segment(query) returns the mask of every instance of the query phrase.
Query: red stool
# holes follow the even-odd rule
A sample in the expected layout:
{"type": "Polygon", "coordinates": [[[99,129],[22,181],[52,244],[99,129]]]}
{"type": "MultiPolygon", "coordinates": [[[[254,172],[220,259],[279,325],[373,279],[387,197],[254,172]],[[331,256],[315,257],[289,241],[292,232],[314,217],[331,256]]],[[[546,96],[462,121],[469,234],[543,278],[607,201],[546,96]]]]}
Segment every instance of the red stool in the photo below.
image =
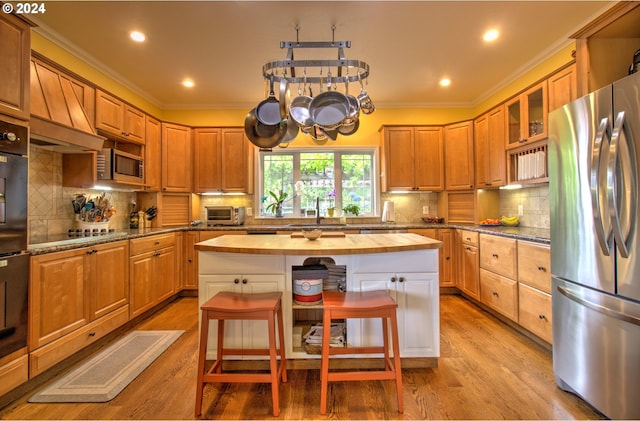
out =
{"type": "Polygon", "coordinates": [[[252,294],[243,294],[225,291],[218,293],[201,306],[202,318],[200,337],[195,416],[201,415],[203,391],[205,383],[271,383],[272,387],[273,416],[279,416],[279,383],[287,381],[283,320],[281,302],[281,292],[275,292],[252,294]],[[230,349],[223,346],[225,320],[266,320],[268,324],[269,344],[269,349],[230,349]],[[222,373],[222,361],[224,355],[270,355],[270,373],[222,373]],[[205,366],[209,320],[218,319],[216,360],[209,370],[205,372],[205,366]],[[279,344],[276,348],[276,335],[275,320],[277,314],[279,344]],[[278,368],[277,359],[278,353],[280,357],[280,365],[278,368]]]}
{"type": "Polygon", "coordinates": [[[330,381],[387,380],[395,380],[397,394],[398,412],[403,413],[402,382],[396,312],[397,304],[386,291],[348,292],[323,291],[323,332],[321,358],[321,403],[320,414],[326,414],[328,383],[330,381]],[[330,347],[330,329],[324,328],[331,325],[331,321],[335,319],[347,319],[350,318],[382,318],[383,346],[359,347],[330,347]],[[357,371],[347,372],[341,371],[329,372],[329,355],[344,354],[369,354],[371,353],[384,353],[385,369],[377,371],[357,371]],[[394,357],[392,362],[389,351],[388,322],[391,326],[391,339],[394,357]]]}

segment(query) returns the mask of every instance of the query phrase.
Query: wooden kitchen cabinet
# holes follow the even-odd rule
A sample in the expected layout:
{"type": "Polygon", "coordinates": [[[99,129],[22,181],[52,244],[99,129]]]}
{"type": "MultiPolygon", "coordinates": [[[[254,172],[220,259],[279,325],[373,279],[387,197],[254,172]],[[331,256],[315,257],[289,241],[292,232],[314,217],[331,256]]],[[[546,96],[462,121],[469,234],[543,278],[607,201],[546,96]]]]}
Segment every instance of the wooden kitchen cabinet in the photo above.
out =
{"type": "Polygon", "coordinates": [[[192,179],[191,150],[191,129],[186,126],[163,122],[161,125],[162,131],[162,191],[167,192],[191,192],[192,179]]]}
{"type": "Polygon", "coordinates": [[[422,235],[429,238],[436,239],[442,242],[442,245],[439,249],[439,287],[452,287],[456,286],[455,282],[454,267],[454,230],[448,229],[436,229],[428,228],[426,229],[409,229],[407,232],[422,235]]]}
{"type": "Polygon", "coordinates": [[[555,73],[548,78],[548,111],[550,112],[560,107],[573,101],[578,98],[577,85],[576,64],[569,65],[570,66],[555,73]]]}
{"type": "Polygon", "coordinates": [[[193,290],[197,291],[198,287],[198,253],[195,249],[195,244],[200,241],[200,231],[186,231],[184,234],[184,247],[183,251],[184,255],[182,260],[183,270],[183,283],[182,288],[186,290],[193,290]]]}
{"type": "Polygon", "coordinates": [[[213,192],[228,192],[251,193],[253,181],[253,149],[242,128],[228,127],[230,128],[198,128],[193,130],[193,155],[194,177],[193,183],[194,191],[198,193],[213,192]]]}
{"type": "Polygon", "coordinates": [[[507,141],[506,148],[511,149],[519,147],[526,143],[529,146],[538,141],[545,140],[548,136],[548,106],[547,79],[528,89],[505,103],[505,118],[507,141]]]}
{"type": "Polygon", "coordinates": [[[450,125],[444,127],[445,185],[446,190],[464,190],[473,189],[475,184],[474,156],[473,139],[473,121],[467,121],[450,125]]]}
{"type": "Polygon", "coordinates": [[[0,107],[0,113],[5,114],[23,120],[29,120],[30,108],[30,66],[29,62],[31,49],[30,38],[31,29],[29,24],[15,15],[11,14],[0,13],[0,51],[2,55],[0,62],[0,107]]]}
{"type": "Polygon", "coordinates": [[[457,230],[458,256],[458,273],[456,278],[458,288],[467,295],[479,301],[480,285],[479,272],[478,233],[464,230],[457,230]]]}
{"type": "Polygon", "coordinates": [[[129,261],[130,285],[130,318],[134,318],[175,294],[175,283],[177,275],[176,260],[175,237],[174,233],[170,233],[134,239],[130,239],[130,257],[129,261]]]}
{"type": "Polygon", "coordinates": [[[518,286],[516,281],[482,268],[480,270],[480,301],[494,310],[512,320],[517,322],[518,318],[518,286]]]}
{"type": "Polygon", "coordinates": [[[408,126],[404,127],[384,126],[381,128],[382,142],[382,157],[383,163],[382,186],[383,191],[413,190],[426,191],[440,191],[444,189],[444,140],[442,127],[430,126],[408,126]]]}
{"type": "Polygon", "coordinates": [[[145,144],[145,113],[137,109],[115,97],[97,88],[96,93],[96,129],[101,131],[108,137],[113,137],[135,143],[141,144],[145,144]]]}
{"type": "Polygon", "coordinates": [[[550,262],[550,246],[518,240],[518,272],[519,324],[547,342],[552,344],[552,308],[550,262]]]}
{"type": "Polygon", "coordinates": [[[128,251],[128,240],[33,256],[31,262],[29,324],[30,378],[38,374],[109,333],[129,320],[129,282],[127,261],[128,251]]]}
{"type": "Polygon", "coordinates": [[[484,234],[479,234],[480,260],[480,267],[511,279],[517,279],[517,258],[516,239],[484,234]]]}
{"type": "Polygon", "coordinates": [[[145,148],[144,167],[145,189],[151,191],[161,191],[162,177],[161,167],[162,161],[161,142],[161,122],[148,115],[147,114],[145,117],[145,148]]]}
{"type": "Polygon", "coordinates": [[[475,171],[476,169],[475,180],[478,188],[487,187],[499,187],[506,184],[506,164],[505,141],[504,106],[502,105],[493,109],[474,120],[475,171]]]}

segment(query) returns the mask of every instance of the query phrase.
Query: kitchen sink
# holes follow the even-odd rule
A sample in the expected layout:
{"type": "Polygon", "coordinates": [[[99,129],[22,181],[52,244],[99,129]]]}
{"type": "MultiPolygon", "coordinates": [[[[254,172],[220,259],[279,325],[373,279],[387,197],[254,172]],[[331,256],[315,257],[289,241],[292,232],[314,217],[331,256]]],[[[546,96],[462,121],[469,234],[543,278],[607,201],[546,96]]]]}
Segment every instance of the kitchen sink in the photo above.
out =
{"type": "Polygon", "coordinates": [[[347,224],[289,224],[286,226],[293,228],[318,228],[322,229],[341,228],[347,227],[347,224]]]}

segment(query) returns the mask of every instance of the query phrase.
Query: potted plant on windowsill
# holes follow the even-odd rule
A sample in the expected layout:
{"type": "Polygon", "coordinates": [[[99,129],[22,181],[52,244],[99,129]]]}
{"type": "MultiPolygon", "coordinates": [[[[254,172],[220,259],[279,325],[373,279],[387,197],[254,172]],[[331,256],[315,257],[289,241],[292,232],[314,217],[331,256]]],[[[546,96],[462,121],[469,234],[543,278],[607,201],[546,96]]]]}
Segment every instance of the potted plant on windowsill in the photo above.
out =
{"type": "Polygon", "coordinates": [[[328,193],[330,204],[328,208],[327,209],[327,216],[329,217],[333,217],[335,212],[335,207],[334,202],[336,194],[336,190],[334,189],[328,193]]]}
{"type": "Polygon", "coordinates": [[[360,210],[359,206],[353,203],[350,203],[342,208],[343,212],[347,215],[351,215],[358,216],[360,212],[360,210]]]}
{"type": "Polygon", "coordinates": [[[278,194],[274,193],[273,191],[269,191],[269,195],[275,200],[266,206],[266,210],[274,213],[276,217],[283,217],[283,211],[282,206],[284,202],[288,199],[288,193],[284,192],[281,189],[278,194]]]}

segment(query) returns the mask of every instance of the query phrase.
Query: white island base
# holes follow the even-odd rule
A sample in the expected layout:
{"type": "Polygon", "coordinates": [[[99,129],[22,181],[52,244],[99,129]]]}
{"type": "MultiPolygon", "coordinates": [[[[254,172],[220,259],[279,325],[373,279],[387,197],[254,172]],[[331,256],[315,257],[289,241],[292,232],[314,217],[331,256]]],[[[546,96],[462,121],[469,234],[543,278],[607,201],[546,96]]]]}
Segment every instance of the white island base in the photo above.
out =
{"type": "MultiPolygon", "coordinates": [[[[282,291],[286,351],[287,359],[319,359],[319,354],[306,352],[311,348],[299,344],[301,340],[299,331],[308,329],[313,322],[320,322],[322,318],[322,305],[295,305],[293,298],[293,266],[329,262],[344,270],[347,291],[387,290],[398,304],[398,324],[400,352],[403,361],[411,360],[422,366],[436,366],[439,355],[439,296],[438,251],[441,242],[413,234],[379,234],[367,235],[353,234],[343,238],[327,238],[314,241],[286,236],[224,236],[198,243],[199,257],[199,305],[220,291],[253,292],[282,291]]],[[[269,346],[265,321],[228,321],[225,330],[225,347],[244,348],[264,348],[269,346]]],[[[346,346],[373,346],[382,344],[381,323],[379,319],[348,319],[346,325],[346,346]]],[[[207,359],[215,359],[217,327],[215,323],[210,326],[207,359]]]]}

